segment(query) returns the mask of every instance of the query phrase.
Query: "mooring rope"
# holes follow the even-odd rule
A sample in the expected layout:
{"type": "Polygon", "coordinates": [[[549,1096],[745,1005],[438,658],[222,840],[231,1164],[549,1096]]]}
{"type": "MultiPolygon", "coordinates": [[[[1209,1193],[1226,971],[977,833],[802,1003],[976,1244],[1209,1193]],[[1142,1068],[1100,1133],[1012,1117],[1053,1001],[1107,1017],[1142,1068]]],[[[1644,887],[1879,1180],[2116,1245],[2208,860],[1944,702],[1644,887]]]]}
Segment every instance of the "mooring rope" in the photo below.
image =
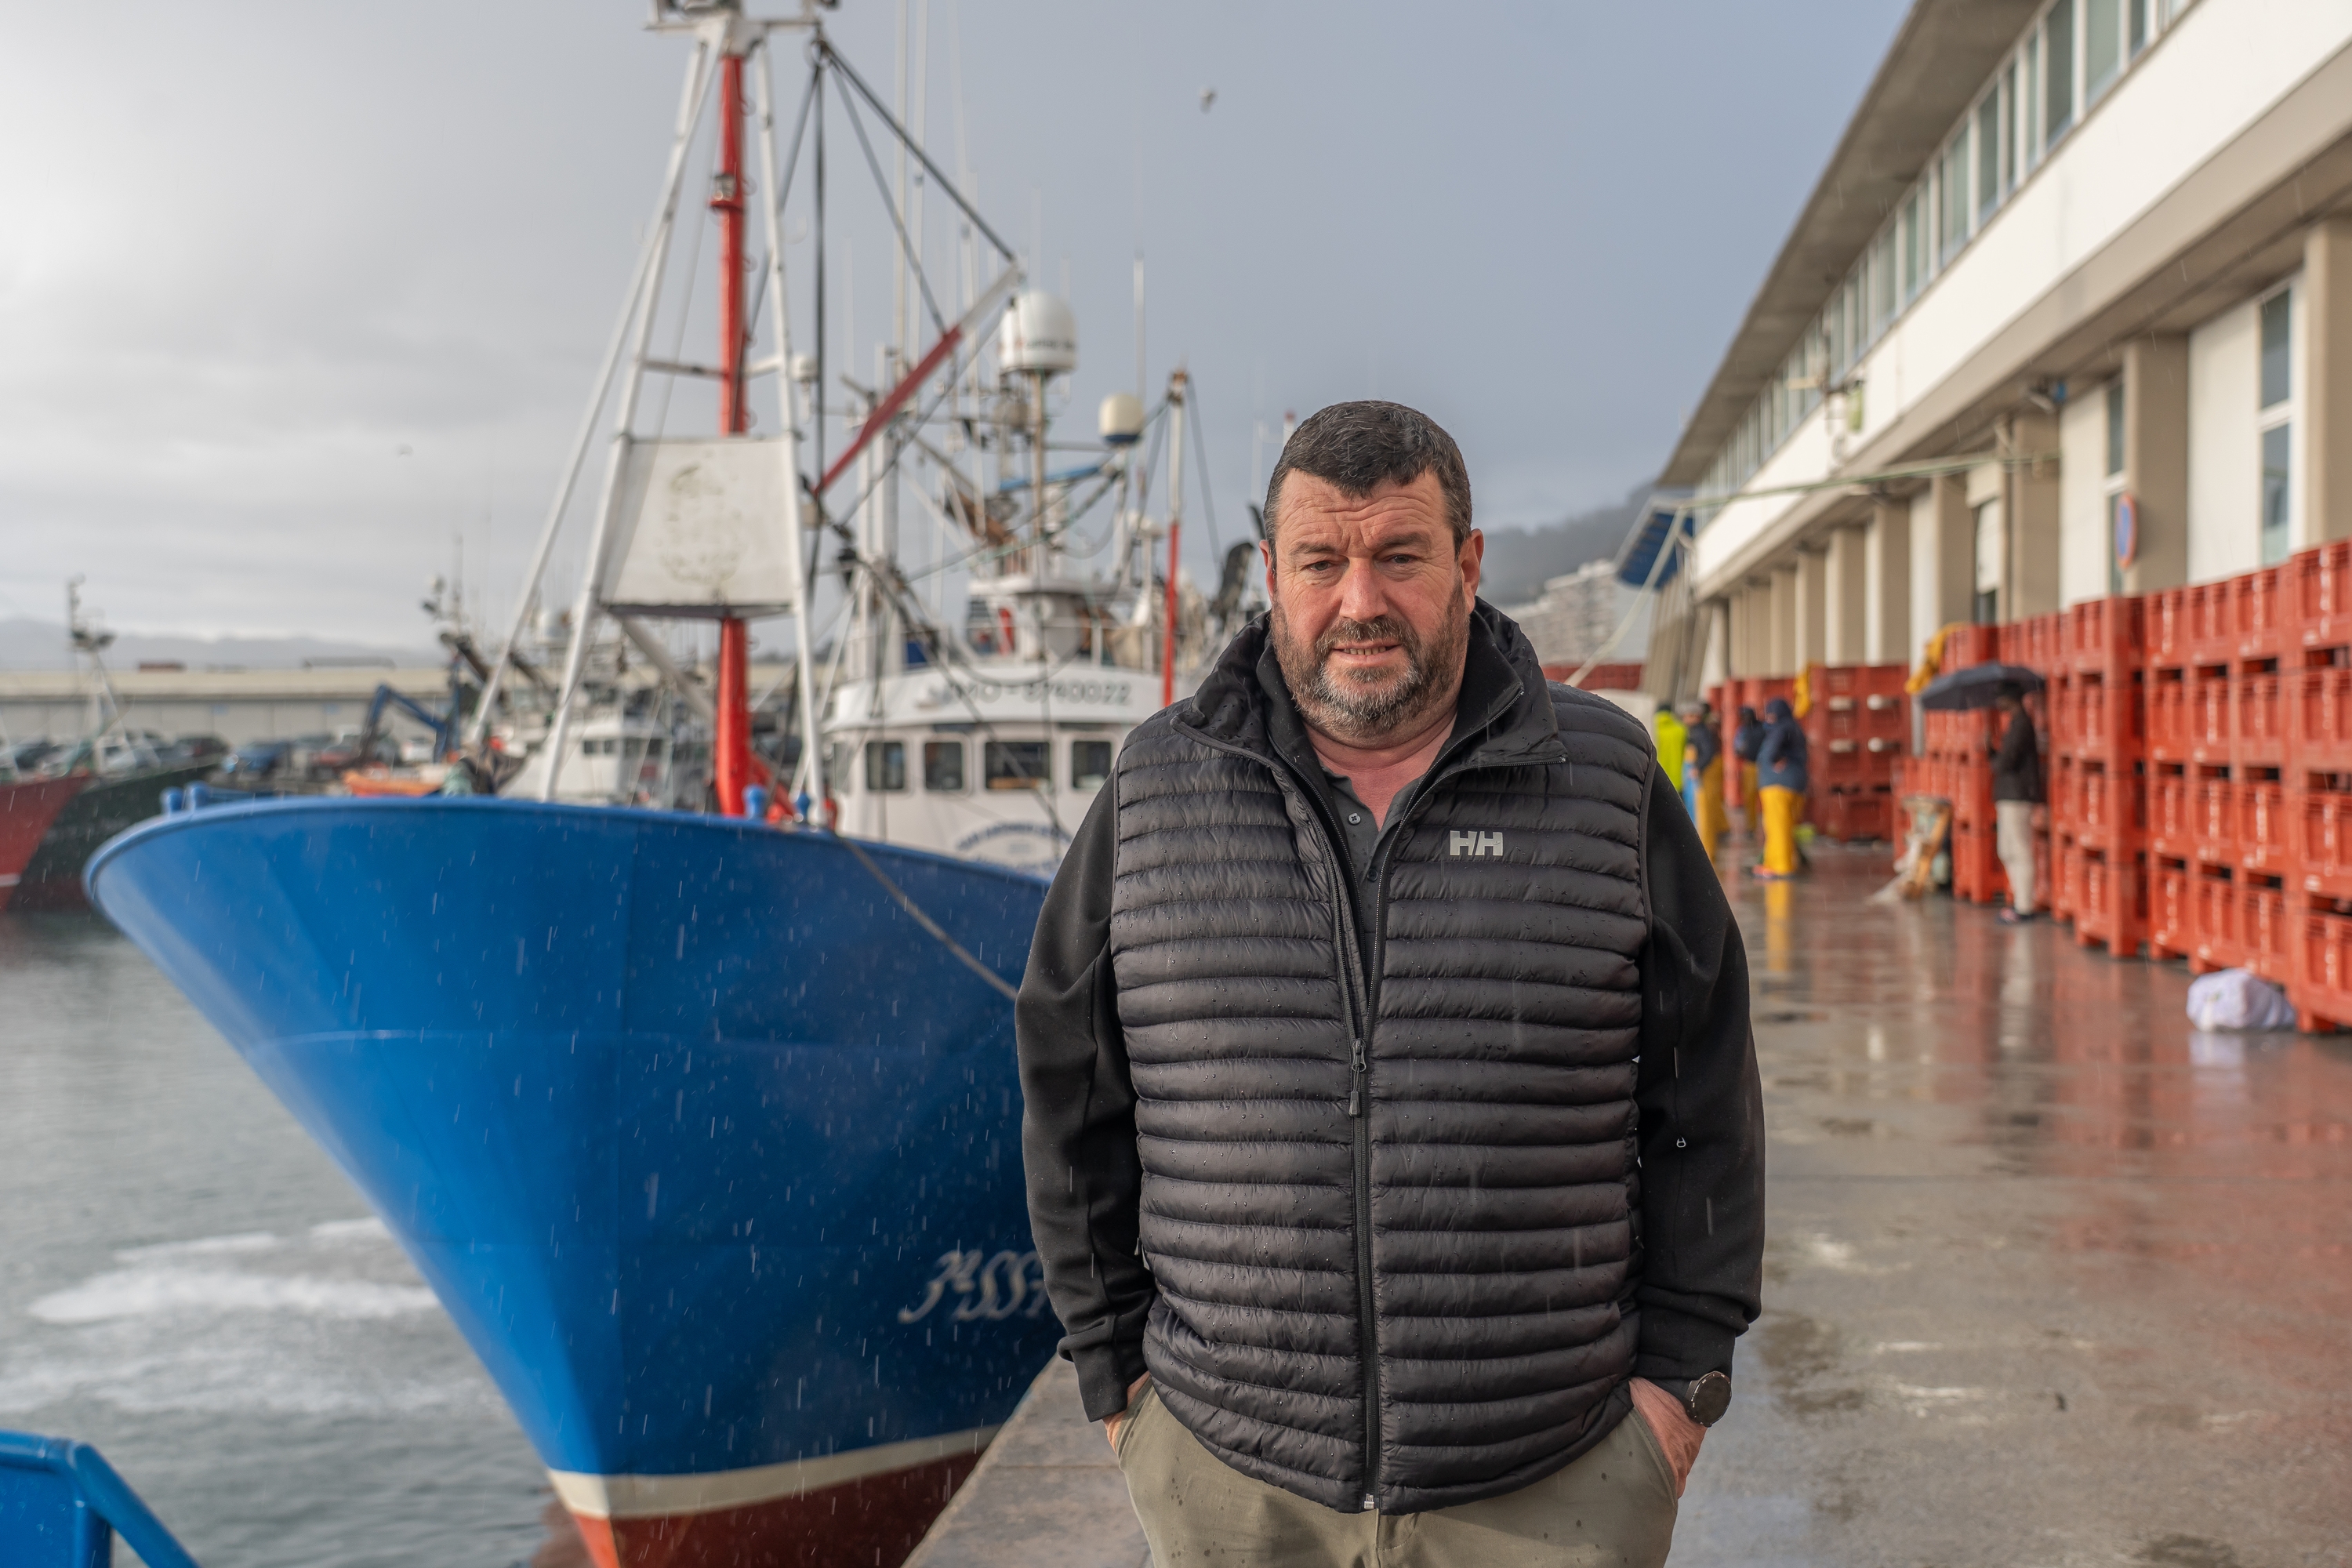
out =
{"type": "Polygon", "coordinates": [[[1017,1001],[1018,991],[957,942],[890,879],[853,838],[836,835],[837,841],[845,847],[904,910],[958,959],[1009,1001],[1017,1001]]]}

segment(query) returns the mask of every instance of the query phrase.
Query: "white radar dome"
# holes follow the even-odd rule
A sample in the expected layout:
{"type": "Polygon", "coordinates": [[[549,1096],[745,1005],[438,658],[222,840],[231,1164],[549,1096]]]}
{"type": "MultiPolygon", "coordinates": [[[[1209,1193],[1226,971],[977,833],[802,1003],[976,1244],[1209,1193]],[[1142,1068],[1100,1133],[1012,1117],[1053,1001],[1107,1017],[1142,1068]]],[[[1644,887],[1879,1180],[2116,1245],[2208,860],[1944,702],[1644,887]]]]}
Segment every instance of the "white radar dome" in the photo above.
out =
{"type": "Polygon", "coordinates": [[[1118,391],[1104,398],[1098,410],[1098,429],[1101,439],[1108,446],[1122,447],[1135,444],[1140,437],[1145,416],[1141,402],[1132,394],[1118,391]]]}
{"type": "Polygon", "coordinates": [[[1017,295],[1007,309],[999,330],[997,345],[1001,368],[1007,373],[1067,374],[1077,366],[1077,339],[1074,315],[1065,303],[1042,290],[1031,290],[1017,295]]]}

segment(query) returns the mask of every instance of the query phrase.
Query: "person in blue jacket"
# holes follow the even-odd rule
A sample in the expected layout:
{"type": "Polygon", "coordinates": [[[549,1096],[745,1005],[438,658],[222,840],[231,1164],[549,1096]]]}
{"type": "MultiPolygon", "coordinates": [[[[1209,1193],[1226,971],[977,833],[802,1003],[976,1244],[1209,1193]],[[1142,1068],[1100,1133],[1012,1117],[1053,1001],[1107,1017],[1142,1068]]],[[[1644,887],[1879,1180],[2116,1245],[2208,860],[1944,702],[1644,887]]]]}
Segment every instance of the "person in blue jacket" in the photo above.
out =
{"type": "Polygon", "coordinates": [[[1806,738],[1786,699],[1775,698],[1768,704],[1763,733],[1756,752],[1765,830],[1764,859],[1755,875],[1766,880],[1792,876],[1798,868],[1795,829],[1809,784],[1806,738]]]}

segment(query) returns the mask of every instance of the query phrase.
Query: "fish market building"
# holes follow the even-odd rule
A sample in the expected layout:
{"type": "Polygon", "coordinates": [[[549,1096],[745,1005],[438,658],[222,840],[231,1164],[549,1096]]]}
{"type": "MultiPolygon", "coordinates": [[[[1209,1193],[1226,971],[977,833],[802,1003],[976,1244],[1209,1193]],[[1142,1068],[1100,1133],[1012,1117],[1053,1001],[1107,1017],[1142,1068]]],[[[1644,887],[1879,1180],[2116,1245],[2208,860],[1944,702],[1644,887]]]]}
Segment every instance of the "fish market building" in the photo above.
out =
{"type": "Polygon", "coordinates": [[[1667,461],[1661,484],[1698,500],[1689,571],[1660,620],[1685,691],[1727,678],[1790,676],[1811,665],[1913,663],[1941,626],[2018,621],[2113,594],[2137,595],[2230,577],[2352,533],[2352,4],[2343,0],[1918,0],[1907,16],[1667,461]]]}

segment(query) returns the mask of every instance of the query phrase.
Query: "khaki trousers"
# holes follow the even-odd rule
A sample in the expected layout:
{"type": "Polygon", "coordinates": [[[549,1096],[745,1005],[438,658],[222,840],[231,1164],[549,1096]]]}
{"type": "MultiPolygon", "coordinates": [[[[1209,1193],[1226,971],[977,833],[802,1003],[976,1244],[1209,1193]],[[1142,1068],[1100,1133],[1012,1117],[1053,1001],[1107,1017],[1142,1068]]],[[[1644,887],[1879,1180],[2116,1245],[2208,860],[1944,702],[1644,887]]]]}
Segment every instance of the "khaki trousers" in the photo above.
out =
{"type": "Polygon", "coordinates": [[[1660,1568],[1667,1560],[1677,1509],[1673,1476],[1659,1445],[1638,1412],[1629,1413],[1599,1445],[1562,1469],[1516,1492],[1482,1501],[1416,1514],[1340,1513],[1239,1473],[1209,1452],[1147,1388],[1118,1433],[1118,1460],[1150,1550],[1152,1568],[1660,1568]]]}
{"type": "Polygon", "coordinates": [[[2028,801],[1996,801],[1996,851],[2011,887],[2012,907],[2020,913],[2032,914],[2036,907],[2036,870],[2032,817],[2035,804],[2028,801]]]}

